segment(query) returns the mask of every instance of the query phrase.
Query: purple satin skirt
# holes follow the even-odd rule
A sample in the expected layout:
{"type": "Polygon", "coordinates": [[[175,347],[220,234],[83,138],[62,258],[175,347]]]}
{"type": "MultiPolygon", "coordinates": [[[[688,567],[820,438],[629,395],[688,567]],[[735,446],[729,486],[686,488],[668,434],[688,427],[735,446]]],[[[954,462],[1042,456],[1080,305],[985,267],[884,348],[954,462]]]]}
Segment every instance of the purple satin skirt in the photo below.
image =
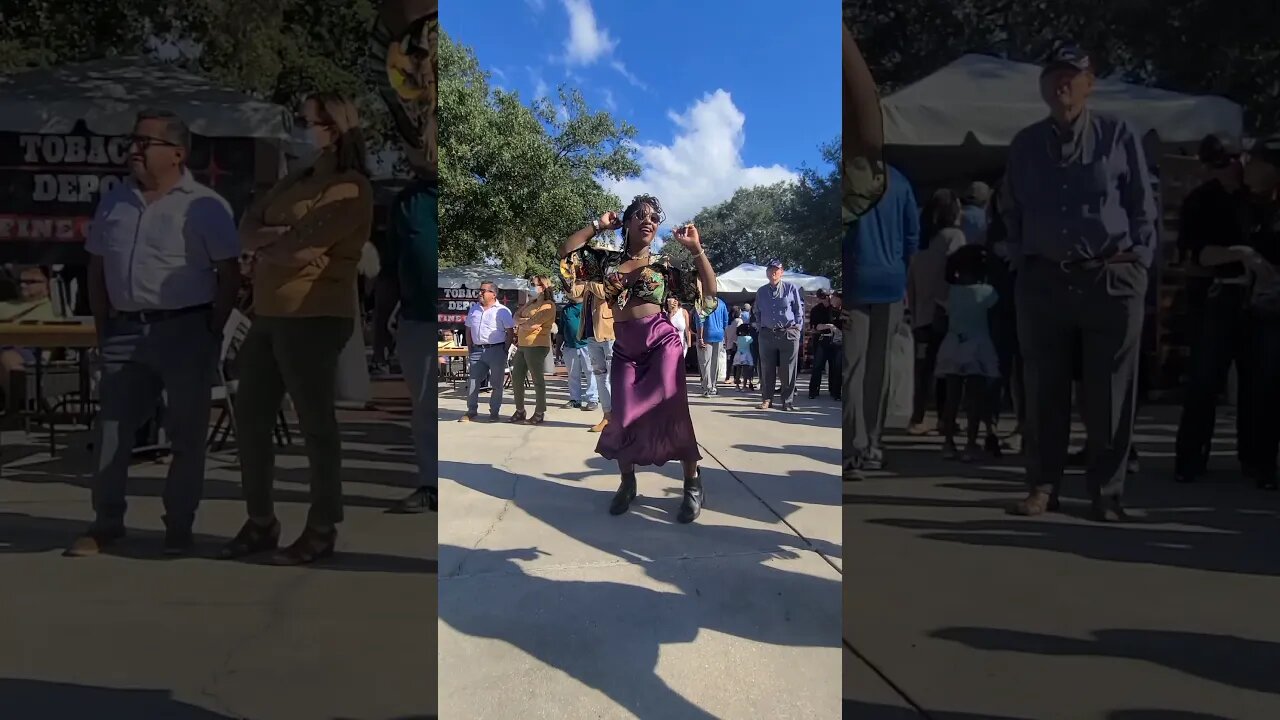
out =
{"type": "Polygon", "coordinates": [[[611,368],[611,419],[601,434],[596,450],[603,458],[643,466],[661,466],[670,461],[701,461],[691,419],[687,395],[683,348],[678,332],[664,312],[649,317],[615,323],[615,340],[611,368]]]}

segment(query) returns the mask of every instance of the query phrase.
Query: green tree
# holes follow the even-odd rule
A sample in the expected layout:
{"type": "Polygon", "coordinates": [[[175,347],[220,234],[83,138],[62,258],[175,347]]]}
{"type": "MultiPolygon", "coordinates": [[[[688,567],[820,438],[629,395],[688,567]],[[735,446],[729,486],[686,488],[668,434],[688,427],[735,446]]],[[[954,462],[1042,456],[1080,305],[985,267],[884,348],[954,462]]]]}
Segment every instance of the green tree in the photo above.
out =
{"type": "Polygon", "coordinates": [[[561,86],[557,93],[558,104],[545,97],[526,105],[518,94],[489,88],[489,77],[470,48],[455,43],[442,32],[440,50],[441,264],[446,267],[497,259],[510,273],[552,273],[558,245],[570,234],[607,209],[619,207],[619,199],[602,187],[596,178],[607,177],[618,179],[639,175],[640,167],[628,142],[635,137],[635,128],[602,112],[591,112],[579,91],[561,86]]]}
{"type": "Polygon", "coordinates": [[[147,55],[166,42],[182,51],[178,63],[214,78],[227,86],[292,108],[305,96],[311,91],[337,91],[359,100],[375,139],[385,138],[389,127],[384,110],[364,78],[365,54],[378,3],[373,0],[0,0],[0,73],[28,68],[89,61],[112,56],[147,55]]]}
{"type": "Polygon", "coordinates": [[[788,267],[804,272],[838,278],[840,271],[840,240],[842,233],[840,217],[840,148],[838,139],[824,144],[820,148],[825,167],[821,170],[806,167],[801,169],[799,181],[738,189],[729,200],[701,211],[694,217],[709,257],[717,271],[725,271],[741,263],[763,264],[774,258],[782,260],[788,267]]]}

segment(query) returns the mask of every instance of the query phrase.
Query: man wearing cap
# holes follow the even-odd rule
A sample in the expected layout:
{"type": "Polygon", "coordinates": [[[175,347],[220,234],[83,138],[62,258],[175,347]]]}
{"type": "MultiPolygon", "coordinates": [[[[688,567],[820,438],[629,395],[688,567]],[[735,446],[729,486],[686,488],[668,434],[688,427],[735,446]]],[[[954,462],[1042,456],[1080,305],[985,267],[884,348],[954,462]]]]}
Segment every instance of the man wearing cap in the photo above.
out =
{"type": "Polygon", "coordinates": [[[1015,297],[1018,308],[1018,335],[1026,370],[1027,416],[1025,455],[1030,493],[1010,511],[1020,515],[1039,515],[1050,509],[1066,464],[1070,425],[1073,342],[1079,332],[1082,342],[1088,460],[1086,473],[1094,520],[1128,519],[1121,501],[1132,437],[1140,345],[1149,268],[1154,259],[1157,207],[1141,138],[1127,122],[1090,111],[1086,105],[1096,82],[1090,57],[1074,44],[1061,44],[1054,48],[1039,83],[1051,115],[1018,133],[1010,147],[1001,207],[1007,229],[1011,258],[1017,270],[1015,297]]]}
{"type": "Polygon", "coordinates": [[[775,389],[775,378],[780,380],[780,393],[783,410],[795,410],[794,401],[796,388],[797,364],[804,319],[804,306],[799,287],[782,279],[784,272],[783,263],[776,259],[769,262],[766,271],[768,283],[758,289],[756,297],[755,324],[759,331],[759,363],[761,370],[762,402],[757,409],[769,409],[772,405],[775,389]],[[781,368],[781,378],[776,378],[781,368]]]}
{"type": "Polygon", "coordinates": [[[812,365],[808,396],[811,400],[819,397],[824,371],[828,376],[828,389],[831,397],[836,400],[840,399],[841,381],[837,369],[841,363],[834,342],[840,318],[840,310],[832,306],[830,295],[826,290],[818,290],[817,295],[819,302],[810,310],[809,325],[813,333],[812,352],[812,365]]]}
{"type": "Polygon", "coordinates": [[[1247,311],[1250,277],[1246,267],[1257,252],[1249,245],[1247,218],[1250,197],[1244,183],[1242,163],[1212,134],[1201,142],[1200,156],[1209,178],[1186,197],[1181,208],[1178,245],[1191,265],[1209,275],[1209,285],[1199,297],[1189,298],[1193,304],[1191,357],[1177,436],[1175,474],[1179,482],[1193,482],[1206,471],[1214,431],[1217,397],[1232,363],[1236,364],[1239,383],[1236,421],[1239,461],[1247,474],[1258,464],[1251,456],[1252,427],[1249,400],[1253,389],[1250,352],[1255,327],[1247,311]]]}
{"type": "Polygon", "coordinates": [[[1253,279],[1249,307],[1254,329],[1252,392],[1243,404],[1250,406],[1252,435],[1247,460],[1254,466],[1245,468],[1259,488],[1272,491],[1277,490],[1277,455],[1280,451],[1280,424],[1266,421],[1280,402],[1280,134],[1258,142],[1250,149],[1244,167],[1244,183],[1251,197],[1247,226],[1247,245],[1231,249],[1238,261],[1248,268],[1253,279]]]}

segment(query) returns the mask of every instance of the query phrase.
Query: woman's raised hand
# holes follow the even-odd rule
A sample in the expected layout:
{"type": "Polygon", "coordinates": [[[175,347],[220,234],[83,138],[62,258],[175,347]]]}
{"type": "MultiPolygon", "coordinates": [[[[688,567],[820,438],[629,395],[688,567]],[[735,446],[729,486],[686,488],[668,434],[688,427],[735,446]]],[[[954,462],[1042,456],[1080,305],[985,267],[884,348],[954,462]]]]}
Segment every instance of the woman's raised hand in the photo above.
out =
{"type": "Polygon", "coordinates": [[[610,211],[603,213],[599,219],[600,230],[614,230],[622,227],[622,220],[620,214],[610,211]]]}
{"type": "Polygon", "coordinates": [[[700,235],[695,225],[690,223],[674,230],[674,238],[683,246],[691,250],[697,250],[700,246],[700,235]]]}

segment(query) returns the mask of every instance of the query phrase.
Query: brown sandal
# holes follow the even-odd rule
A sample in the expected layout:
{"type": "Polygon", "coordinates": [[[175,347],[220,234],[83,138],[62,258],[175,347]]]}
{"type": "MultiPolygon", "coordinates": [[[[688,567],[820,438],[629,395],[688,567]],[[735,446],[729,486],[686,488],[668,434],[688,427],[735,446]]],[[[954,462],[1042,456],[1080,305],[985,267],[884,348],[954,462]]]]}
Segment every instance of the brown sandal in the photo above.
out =
{"type": "Polygon", "coordinates": [[[509,422],[514,423],[522,423],[526,421],[526,416],[525,411],[522,409],[516,411],[509,420],[509,422]]]}
{"type": "Polygon", "coordinates": [[[274,555],[271,562],[276,565],[302,565],[312,563],[319,559],[332,557],[335,550],[337,532],[335,527],[325,532],[308,525],[294,543],[274,555]]]}
{"type": "Polygon", "coordinates": [[[537,412],[532,415],[528,421],[528,424],[533,425],[538,425],[543,423],[545,419],[545,413],[537,412]]]}

